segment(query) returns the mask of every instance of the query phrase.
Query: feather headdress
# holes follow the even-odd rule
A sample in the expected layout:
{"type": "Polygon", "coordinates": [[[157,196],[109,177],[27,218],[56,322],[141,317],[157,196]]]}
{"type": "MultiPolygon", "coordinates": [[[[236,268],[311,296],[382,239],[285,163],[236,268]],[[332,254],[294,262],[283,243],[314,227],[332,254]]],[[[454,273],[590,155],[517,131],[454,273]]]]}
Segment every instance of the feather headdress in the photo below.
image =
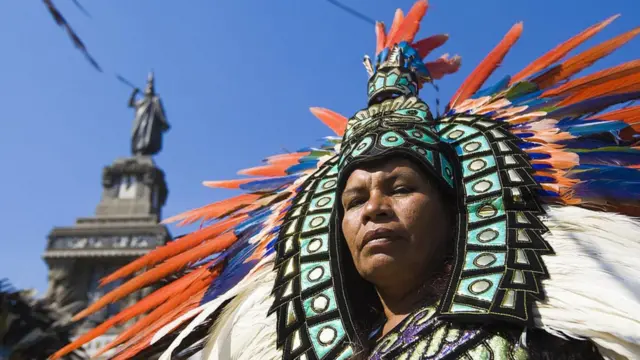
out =
{"type": "MultiPolygon", "coordinates": [[[[125,359],[143,351],[164,351],[163,360],[184,350],[195,351],[203,347],[204,328],[215,322],[207,351],[211,359],[262,354],[267,358],[303,356],[309,358],[347,358],[350,353],[348,328],[343,327],[332,302],[331,265],[322,264],[330,249],[323,235],[334,204],[330,195],[337,185],[338,169],[368,149],[402,143],[445,142],[459,151],[456,165],[434,159],[434,171],[448,169],[457,184],[469,186],[465,206],[488,218],[471,224],[463,242],[470,263],[489,264],[481,246],[502,236],[502,242],[486,251],[497,259],[486,269],[467,269],[460,261],[455,275],[472,292],[463,293],[458,282],[450,287],[441,312],[453,316],[489,316],[526,322],[565,336],[592,337],[604,353],[638,355],[637,320],[637,310],[620,305],[615,312],[631,321],[627,330],[612,324],[612,315],[599,312],[596,286],[565,267],[580,266],[605,286],[615,283],[597,266],[596,256],[579,247],[601,242],[612,247],[599,249],[599,256],[613,250],[619,259],[607,261],[628,271],[617,273],[619,279],[636,279],[638,271],[629,258],[637,256],[639,236],[608,237],[601,227],[638,233],[638,223],[628,217],[640,216],[640,106],[619,107],[640,98],[640,66],[636,60],[581,77],[579,73],[640,34],[637,28],[569,57],[569,53],[614,21],[615,16],[583,31],[532,62],[521,71],[487,87],[486,83],[523,32],[523,24],[516,24],[458,88],[442,118],[432,119],[427,107],[414,100],[422,84],[458,70],[461,62],[457,56],[424,63],[422,59],[447,40],[446,34],[414,41],[428,2],[419,0],[405,16],[399,9],[388,32],[382,23],[376,24],[376,62],[365,57],[365,67],[371,76],[367,87],[371,106],[350,119],[326,109],[312,107],[312,112],[339,137],[327,137],[322,146],[270,157],[261,166],[241,171],[246,177],[239,180],[206,182],[206,186],[246,190],[245,194],[199,208],[167,220],[187,224],[206,220],[209,225],[153,251],[105,278],[103,284],[143,271],[77,315],[77,320],[143,287],[149,286],[170,275],[183,274],[179,279],[160,288],[59,351],[53,358],[59,358],[105,332],[108,328],[142,315],[140,321],[106,347],[117,349],[116,359],[125,359]],[[372,130],[367,121],[379,114],[400,109],[399,118],[416,117],[425,124],[425,130],[381,137],[385,144],[369,145],[360,136],[372,130]],[[572,319],[557,310],[583,306],[600,317],[590,331],[581,316],[572,319]],[[241,321],[255,322],[253,307],[275,313],[250,332],[241,321]],[[249,347],[237,346],[230,334],[242,330],[244,345],[250,335],[258,339],[249,347]],[[577,218],[594,219],[596,225],[579,228],[577,218]],[[558,259],[543,263],[541,255],[554,253],[558,259]],[[578,242],[568,243],[575,229],[578,242]],[[480,242],[474,245],[470,233],[480,242]],[[480,192],[496,195],[485,198],[480,192]],[[478,191],[476,199],[468,192],[478,191]]],[[[610,289],[619,293],[634,290],[617,283],[610,289]]],[[[600,299],[615,309],[615,296],[600,299]]],[[[638,299],[627,293],[624,301],[638,305],[638,299]]]]}

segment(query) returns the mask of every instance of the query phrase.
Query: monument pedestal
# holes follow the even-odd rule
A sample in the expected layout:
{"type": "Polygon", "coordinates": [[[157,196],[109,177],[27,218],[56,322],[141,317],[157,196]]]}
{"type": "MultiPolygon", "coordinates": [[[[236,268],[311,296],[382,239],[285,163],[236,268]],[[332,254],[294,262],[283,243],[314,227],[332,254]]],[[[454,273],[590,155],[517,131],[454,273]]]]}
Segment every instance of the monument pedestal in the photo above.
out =
{"type": "MultiPolygon", "coordinates": [[[[102,182],[103,190],[101,200],[97,206],[94,216],[78,218],[73,226],[53,228],[49,235],[46,250],[43,257],[49,268],[49,289],[46,295],[60,308],[78,302],[87,305],[119,285],[122,281],[110,284],[102,288],[98,286],[100,279],[149,251],[168,242],[172,238],[167,228],[159,222],[162,208],[166,200],[168,192],[163,171],[157,167],[150,156],[135,156],[128,158],[118,159],[110,166],[104,167],[102,182]]],[[[79,328],[78,334],[82,333],[114,315],[126,307],[136,302],[153,289],[145,289],[104,308],[86,319],[79,328]]],[[[113,328],[109,333],[92,341],[85,348],[90,355],[108,343],[121,329],[113,328]]]]}

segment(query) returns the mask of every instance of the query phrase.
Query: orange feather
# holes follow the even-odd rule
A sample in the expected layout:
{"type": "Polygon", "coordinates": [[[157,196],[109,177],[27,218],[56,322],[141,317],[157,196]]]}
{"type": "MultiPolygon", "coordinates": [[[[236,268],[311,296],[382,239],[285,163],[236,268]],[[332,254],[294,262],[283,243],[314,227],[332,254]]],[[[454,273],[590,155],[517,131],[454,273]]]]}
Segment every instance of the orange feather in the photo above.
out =
{"type": "Polygon", "coordinates": [[[195,231],[155,249],[120,268],[111,274],[100,280],[100,286],[102,286],[116,280],[130,275],[143,268],[152,266],[166,259],[176,255],[194,247],[205,241],[213,238],[234,227],[246,219],[248,215],[241,215],[226,219],[204,228],[195,231]]]}
{"type": "MultiPolygon", "coordinates": [[[[204,290],[194,296],[187,302],[181,304],[159,319],[151,325],[145,328],[142,332],[138,334],[131,340],[124,344],[122,351],[116,354],[113,358],[113,360],[120,359],[129,359],[131,358],[149,346],[152,339],[157,331],[174,320],[198,306],[200,299],[204,294],[206,290],[204,290]]],[[[103,353],[102,348],[99,354],[103,353]]],[[[110,349],[106,349],[104,352],[108,351],[110,349]]]]}
{"type": "Polygon", "coordinates": [[[376,40],[376,55],[377,55],[384,49],[386,41],[385,25],[381,22],[376,22],[375,26],[376,40]]]}
{"type": "Polygon", "coordinates": [[[458,71],[461,65],[461,59],[458,55],[451,58],[444,56],[435,61],[426,63],[426,66],[432,79],[440,79],[445,75],[454,73],[458,71]]]}
{"type": "Polygon", "coordinates": [[[188,265],[213,254],[220,252],[233,244],[238,239],[232,232],[227,232],[213,239],[174,257],[126,282],[117,288],[108,293],[79,313],[73,317],[74,322],[95,312],[108,304],[117,301],[139,289],[152,284],[166,276],[174,273],[188,265]]]}
{"type": "Polygon", "coordinates": [[[541,154],[545,154],[550,155],[550,158],[542,160],[531,160],[531,164],[548,164],[552,165],[556,169],[570,169],[578,165],[579,165],[579,156],[575,153],[563,151],[563,150],[548,149],[544,151],[537,152],[535,153],[541,154]]]}
{"type": "Polygon", "coordinates": [[[518,73],[513,76],[510,83],[512,84],[528,77],[556,62],[561,59],[578,46],[599,32],[621,15],[615,15],[599,23],[588,28],[577,35],[560,44],[539,58],[534,61],[518,73]]]}
{"type": "Polygon", "coordinates": [[[95,328],[85,334],[84,334],[52,355],[48,359],[55,360],[59,359],[73,351],[81,347],[88,342],[103,334],[116,324],[116,321],[113,321],[113,319],[110,319],[95,328]]]}
{"type": "Polygon", "coordinates": [[[472,72],[465,80],[450,101],[449,106],[451,108],[468,98],[476,92],[499,65],[508,52],[520,37],[523,27],[522,23],[516,23],[509,31],[502,40],[472,72]]]}
{"type": "Polygon", "coordinates": [[[219,273],[218,266],[214,272],[210,272],[193,282],[190,286],[181,292],[175,294],[165,302],[154,310],[121,333],[110,343],[101,349],[99,353],[102,354],[130,339],[135,336],[146,327],[170,312],[175,308],[187,301],[193,296],[201,295],[216,277],[219,273]]]}
{"type": "Polygon", "coordinates": [[[174,216],[164,220],[162,223],[171,223],[177,221],[181,221],[180,225],[193,223],[201,219],[206,219],[217,218],[224,214],[228,214],[229,211],[251,204],[262,196],[259,194],[243,194],[238,196],[227,199],[207,205],[197,209],[191,210],[179,215],[174,216]]]}
{"type": "Polygon", "coordinates": [[[239,189],[241,185],[247,184],[247,183],[255,181],[264,180],[268,178],[264,177],[262,178],[250,178],[230,180],[208,181],[204,181],[203,184],[204,186],[212,188],[235,189],[239,189]]]}
{"type": "Polygon", "coordinates": [[[82,335],[52,355],[53,360],[60,358],[69,353],[79,348],[88,342],[102,335],[109,329],[117,324],[121,324],[155,307],[174,294],[182,291],[186,288],[197,278],[203,274],[208,269],[204,266],[155,291],[136,303],[130,306],[104,322],[95,328],[82,335]]]}
{"type": "Polygon", "coordinates": [[[346,130],[347,124],[348,119],[342,115],[328,109],[316,107],[312,107],[310,110],[314,116],[315,116],[319,119],[326,125],[333,130],[336,135],[342,136],[346,130]]]}
{"type": "Polygon", "coordinates": [[[632,126],[636,131],[640,131],[640,105],[636,105],[631,107],[615,110],[602,114],[593,116],[588,119],[613,120],[623,121],[632,126]]]}
{"type": "Polygon", "coordinates": [[[404,14],[402,10],[401,9],[397,9],[394,15],[394,19],[393,20],[392,25],[387,34],[385,42],[385,47],[389,47],[389,38],[394,37],[404,19],[404,14]]]}
{"type": "Polygon", "coordinates": [[[435,49],[443,45],[447,42],[449,38],[449,34],[437,34],[439,35],[434,35],[427,38],[422,39],[411,45],[419,54],[421,58],[425,58],[435,49]]]}
{"type": "Polygon", "coordinates": [[[420,27],[420,23],[428,8],[428,0],[418,0],[404,18],[394,33],[389,35],[387,38],[386,46],[390,47],[403,41],[412,42],[420,27]]]}
{"type": "Polygon", "coordinates": [[[298,153],[284,154],[267,158],[267,163],[270,165],[265,165],[242,170],[237,173],[243,175],[255,176],[274,177],[284,176],[288,175],[285,171],[290,167],[299,163],[300,158],[307,156],[310,152],[296,152],[298,153]]]}
{"type": "Polygon", "coordinates": [[[544,73],[532,80],[542,89],[547,88],[578,73],[584,69],[590,66],[598,60],[608,55],[632,39],[640,33],[640,27],[620,35],[591,48],[565,61],[558,67],[544,73]]]}
{"type": "Polygon", "coordinates": [[[640,91],[640,73],[634,74],[607,82],[591,86],[564,99],[556,105],[559,106],[566,106],[577,103],[581,101],[595,98],[601,96],[619,94],[629,92],[640,91]]]}
{"type": "Polygon", "coordinates": [[[635,60],[610,68],[570,81],[560,86],[546,91],[539,96],[542,98],[556,96],[566,93],[578,91],[591,86],[609,82],[616,79],[640,72],[640,58],[639,60],[635,60]]]}
{"type": "MultiPolygon", "coordinates": [[[[251,261],[259,261],[263,259],[265,254],[266,249],[269,242],[275,238],[275,235],[271,234],[273,235],[268,235],[262,239],[260,241],[256,248],[251,256],[250,256],[245,260],[245,264],[251,261]]],[[[274,224],[274,226],[282,225],[282,221],[278,223],[274,224]]]]}
{"type": "Polygon", "coordinates": [[[269,164],[276,164],[286,162],[290,162],[294,160],[296,161],[303,157],[304,157],[310,154],[310,152],[294,152],[296,153],[291,153],[275,155],[266,158],[265,161],[269,164]]]}
{"type": "Polygon", "coordinates": [[[286,170],[291,166],[297,164],[297,160],[295,163],[284,163],[255,167],[242,170],[237,173],[240,175],[254,176],[273,177],[287,176],[286,170]]]}

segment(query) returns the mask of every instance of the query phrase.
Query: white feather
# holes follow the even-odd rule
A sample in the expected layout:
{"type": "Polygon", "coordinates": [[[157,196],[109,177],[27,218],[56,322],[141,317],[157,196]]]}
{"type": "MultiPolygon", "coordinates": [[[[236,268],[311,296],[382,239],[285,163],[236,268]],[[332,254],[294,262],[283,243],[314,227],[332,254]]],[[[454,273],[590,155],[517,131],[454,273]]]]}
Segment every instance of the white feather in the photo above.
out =
{"type": "Polygon", "coordinates": [[[154,334],[150,343],[152,345],[162,338],[168,334],[174,329],[185,321],[195,316],[201,312],[206,308],[206,304],[194,309],[193,309],[182,315],[168,324],[163,327],[154,334]]]}
{"type": "MultiPolygon", "coordinates": [[[[178,336],[164,352],[158,360],[170,360],[173,352],[189,334],[219,308],[223,303],[232,298],[247,288],[250,289],[253,287],[253,279],[256,274],[249,276],[249,275],[244,278],[230,290],[216,298],[216,299],[201,306],[201,311],[189,324],[186,328],[182,330],[178,336]]],[[[271,267],[267,266],[266,268],[271,272],[271,267]]]]}
{"type": "MultiPolygon", "coordinates": [[[[575,207],[548,207],[548,217],[544,221],[551,231],[545,236],[557,254],[543,257],[551,278],[542,282],[548,298],[534,309],[534,317],[537,326],[557,336],[592,339],[606,359],[640,359],[640,252],[640,223],[626,216],[583,209],[575,207]]],[[[280,359],[282,354],[276,347],[276,320],[274,315],[267,317],[266,313],[272,301],[270,294],[275,275],[270,269],[271,259],[262,263],[260,270],[256,271],[242,288],[236,292],[236,297],[225,309],[213,327],[202,356],[204,360],[280,359]]]]}
{"type": "Polygon", "coordinates": [[[590,338],[607,358],[617,358],[640,359],[640,222],[623,215],[588,210],[576,207],[548,207],[548,218],[544,221],[551,231],[545,236],[557,254],[543,257],[551,278],[542,282],[548,298],[534,309],[536,325],[555,335],[579,338],[590,338]]]}
{"type": "Polygon", "coordinates": [[[248,286],[233,299],[224,309],[211,330],[208,342],[203,352],[202,360],[225,360],[229,359],[240,360],[258,359],[271,360],[282,359],[282,353],[276,346],[276,318],[274,313],[267,317],[267,312],[273,301],[271,295],[275,274],[272,269],[273,263],[268,266],[264,267],[252,277],[252,286],[248,286]]]}

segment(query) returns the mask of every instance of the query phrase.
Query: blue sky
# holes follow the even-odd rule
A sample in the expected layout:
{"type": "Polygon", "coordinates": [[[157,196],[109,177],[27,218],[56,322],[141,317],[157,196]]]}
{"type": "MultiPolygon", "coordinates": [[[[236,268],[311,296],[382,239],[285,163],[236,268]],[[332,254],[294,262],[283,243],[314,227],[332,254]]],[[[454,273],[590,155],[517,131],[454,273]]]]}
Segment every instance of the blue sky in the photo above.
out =
{"type": "MultiPolygon", "coordinates": [[[[126,106],[130,90],[115,79],[116,72],[143,86],[148,71],[153,68],[172,128],[165,136],[164,150],[155,160],[166,171],[170,192],[164,215],[171,215],[232,195],[227,191],[204,188],[200,181],[233,178],[237,170],[256,165],[266,156],[310,145],[330,132],[307,111],[309,106],[323,106],[350,116],[366,104],[366,73],[361,64],[362,56],[374,52],[374,28],[322,0],[198,0],[182,1],[139,0],[81,1],[93,17],[88,19],[68,0],[57,0],[57,4],[106,72],[96,73],[55,24],[40,1],[0,1],[0,42],[3,50],[0,59],[0,209],[3,240],[0,249],[0,277],[8,277],[16,287],[46,290],[46,267],[41,258],[48,232],[55,226],[72,225],[77,217],[92,216],[101,194],[101,169],[116,158],[128,155],[132,113],[126,106]]],[[[637,26],[640,3],[633,0],[584,1],[432,0],[420,34],[449,33],[451,38],[441,51],[463,56],[462,71],[439,82],[441,102],[445,103],[463,79],[516,21],[524,21],[524,34],[495,76],[513,73],[555,45],[591,25],[619,12],[624,15],[591,41],[592,45],[637,26]]],[[[380,1],[342,0],[346,4],[390,25],[396,7],[408,10],[413,0],[380,1]]],[[[637,39],[593,67],[611,66],[637,57],[640,43],[637,39]]],[[[428,88],[422,96],[431,101],[436,93],[428,88]]],[[[174,235],[183,232],[172,227],[174,235]]]]}

